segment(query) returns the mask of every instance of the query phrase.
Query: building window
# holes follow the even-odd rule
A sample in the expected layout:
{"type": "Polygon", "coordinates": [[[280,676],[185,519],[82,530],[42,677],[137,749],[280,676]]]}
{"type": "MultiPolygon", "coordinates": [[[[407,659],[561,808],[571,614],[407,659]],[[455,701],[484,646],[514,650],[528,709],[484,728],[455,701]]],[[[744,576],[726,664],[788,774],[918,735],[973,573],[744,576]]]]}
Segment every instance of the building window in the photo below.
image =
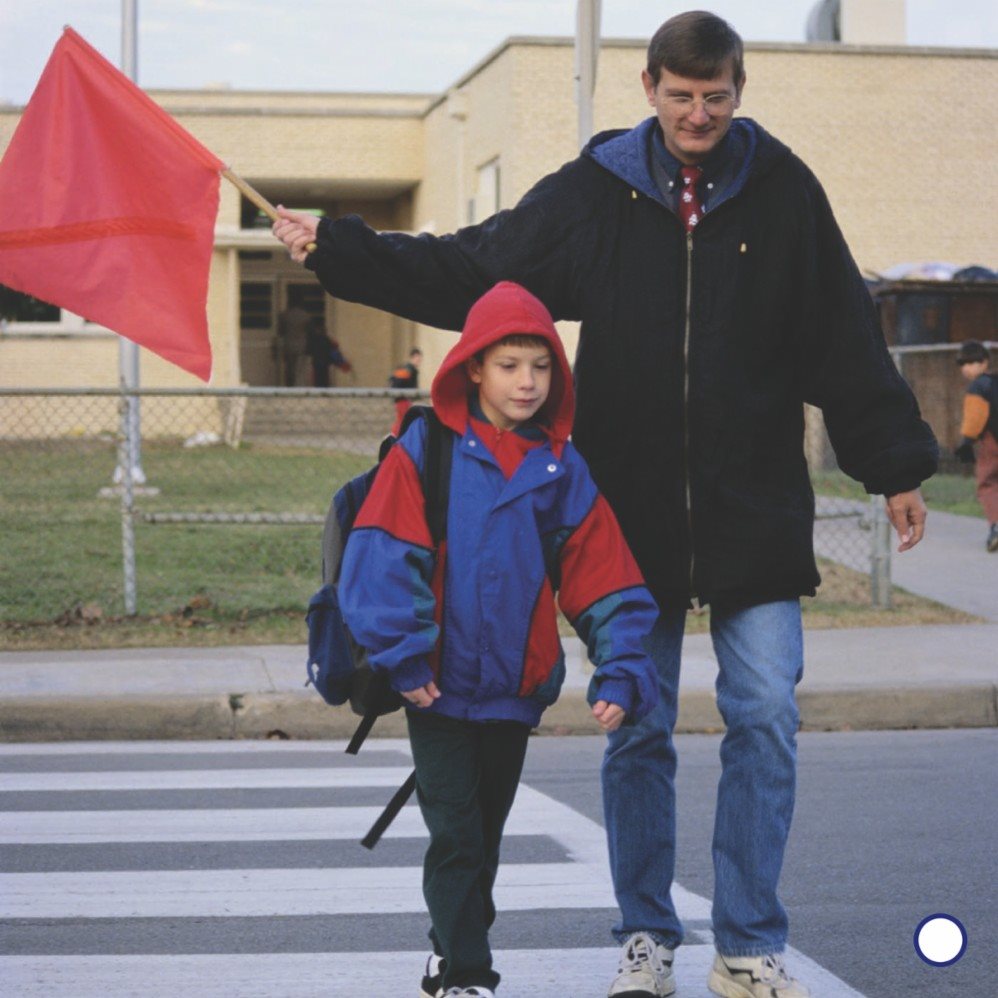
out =
{"type": "Polygon", "coordinates": [[[273,325],[274,286],[269,282],[242,282],[240,286],[240,324],[242,329],[271,329],[273,325]]]}
{"type": "Polygon", "coordinates": [[[494,214],[500,210],[500,162],[498,157],[477,168],[477,187],[475,195],[469,206],[469,223],[480,222],[494,214]]]}
{"type": "Polygon", "coordinates": [[[59,323],[61,319],[61,312],[60,308],[4,286],[0,284],[0,316],[9,322],[24,323],[59,323]]]}

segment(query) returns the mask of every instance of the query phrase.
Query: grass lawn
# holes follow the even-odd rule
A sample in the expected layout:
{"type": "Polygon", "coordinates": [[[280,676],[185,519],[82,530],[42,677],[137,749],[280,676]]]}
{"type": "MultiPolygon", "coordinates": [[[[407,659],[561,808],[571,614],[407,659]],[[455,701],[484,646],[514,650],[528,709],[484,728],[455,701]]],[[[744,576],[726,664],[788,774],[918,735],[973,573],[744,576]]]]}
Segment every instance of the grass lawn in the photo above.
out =
{"type": "Polygon", "coordinates": [[[77,442],[61,447],[4,446],[0,451],[0,648],[103,647],[287,642],[303,640],[303,608],[320,581],[321,526],[147,524],[140,514],[156,512],[274,512],[324,514],[333,490],[372,463],[368,456],[340,452],[258,447],[186,449],[162,444],[143,447],[143,465],[149,481],[162,489],[159,496],[138,499],[135,534],[138,616],[123,618],[120,500],[98,498],[98,491],[110,483],[115,461],[113,447],[98,443],[77,442]]]}
{"type": "MultiPolygon", "coordinates": [[[[929,509],[944,512],[983,518],[983,512],[976,496],[976,485],[973,477],[953,474],[938,474],[922,484],[922,493],[929,509]]],[[[867,500],[868,496],[861,485],[839,471],[813,473],[812,481],[815,492],[820,495],[844,498],[867,500]]]]}
{"type": "MultiPolygon", "coordinates": [[[[187,525],[136,523],[138,616],[124,618],[119,502],[96,496],[110,482],[115,460],[113,446],[103,441],[76,441],[62,445],[0,444],[0,648],[9,650],[294,643],[305,641],[304,607],[319,583],[321,526],[187,525]]],[[[255,446],[185,450],[175,444],[146,444],[142,459],[149,481],[162,489],[159,497],[139,499],[139,513],[195,511],[323,513],[335,488],[370,465],[370,457],[342,452],[255,446]]],[[[869,577],[830,562],[820,564],[824,582],[817,598],[803,600],[805,627],[840,627],[962,622],[973,618],[896,589],[891,610],[873,610],[869,605],[869,577]]],[[[978,514],[972,479],[938,475],[923,490],[932,509],[978,514]]],[[[815,487],[824,494],[863,497],[861,489],[841,474],[823,475],[815,487]]],[[[691,632],[707,629],[709,611],[689,615],[691,632]]]]}

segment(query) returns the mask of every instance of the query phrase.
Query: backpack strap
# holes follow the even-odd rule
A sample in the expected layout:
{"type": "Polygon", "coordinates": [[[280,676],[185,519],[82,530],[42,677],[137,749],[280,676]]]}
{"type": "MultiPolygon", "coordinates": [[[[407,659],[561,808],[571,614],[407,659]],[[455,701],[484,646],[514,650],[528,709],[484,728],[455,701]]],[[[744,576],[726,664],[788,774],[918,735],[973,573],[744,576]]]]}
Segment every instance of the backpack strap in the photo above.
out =
{"type": "Polygon", "coordinates": [[[372,851],[385,831],[411,796],[415,788],[416,782],[416,773],[414,769],[398,789],[384,810],[361,841],[362,846],[372,851]]]}
{"type": "Polygon", "coordinates": [[[422,483],[426,508],[426,520],[435,549],[446,536],[453,440],[454,433],[444,426],[431,408],[427,408],[425,415],[427,426],[427,436],[422,483]]]}

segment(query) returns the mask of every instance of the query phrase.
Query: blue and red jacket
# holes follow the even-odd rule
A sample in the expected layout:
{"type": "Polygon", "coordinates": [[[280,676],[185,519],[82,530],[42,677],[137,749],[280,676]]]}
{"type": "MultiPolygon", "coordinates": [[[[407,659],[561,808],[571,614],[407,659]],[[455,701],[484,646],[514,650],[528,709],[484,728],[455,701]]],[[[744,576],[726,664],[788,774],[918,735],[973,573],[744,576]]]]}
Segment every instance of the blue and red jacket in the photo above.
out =
{"type": "Polygon", "coordinates": [[[598,492],[583,459],[568,440],[575,406],[570,368],[546,306],[519,285],[504,281],[485,294],[470,310],[459,342],[448,354],[432,385],[433,406],[442,423],[454,432],[446,540],[434,551],[425,518],[420,479],[426,440],[425,421],[417,420],[389,453],[356,520],[344,554],[340,586],[343,615],[355,639],[369,650],[372,666],[390,671],[392,687],[402,693],[434,681],[442,693],[428,711],[473,721],[515,720],[536,726],[545,707],[556,701],[565,675],[564,657],[557,628],[556,601],[586,644],[596,669],[587,698],[618,704],[635,720],[649,712],[658,700],[655,672],[642,643],[659,614],[610,508],[598,492]],[[499,431],[483,417],[464,362],[513,332],[544,337],[554,360],[548,400],[530,423],[511,431],[499,431]]]}

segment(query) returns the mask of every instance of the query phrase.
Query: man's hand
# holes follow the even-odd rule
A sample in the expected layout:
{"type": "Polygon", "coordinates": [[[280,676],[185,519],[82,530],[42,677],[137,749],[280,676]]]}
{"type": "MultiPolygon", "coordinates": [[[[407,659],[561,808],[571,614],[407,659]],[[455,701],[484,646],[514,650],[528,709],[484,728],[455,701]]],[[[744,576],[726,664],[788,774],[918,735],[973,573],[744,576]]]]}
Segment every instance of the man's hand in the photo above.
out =
{"type": "Polygon", "coordinates": [[[901,542],[897,550],[903,552],[912,548],[923,538],[927,511],[919,489],[908,492],[900,493],[886,498],[887,514],[893,525],[901,542]]]}
{"type": "Polygon", "coordinates": [[[625,717],[625,711],[618,705],[600,699],[592,706],[592,713],[603,731],[607,733],[613,732],[619,728],[625,717]]]}
{"type": "Polygon", "coordinates": [[[422,708],[429,707],[435,699],[439,698],[441,694],[433,681],[431,681],[423,687],[401,693],[402,697],[415,706],[422,708]]]}
{"type": "Polygon", "coordinates": [[[314,244],[319,220],[317,216],[307,213],[290,211],[279,204],[277,210],[280,219],[272,225],[273,235],[286,245],[292,260],[301,263],[307,258],[309,245],[314,244]]]}

